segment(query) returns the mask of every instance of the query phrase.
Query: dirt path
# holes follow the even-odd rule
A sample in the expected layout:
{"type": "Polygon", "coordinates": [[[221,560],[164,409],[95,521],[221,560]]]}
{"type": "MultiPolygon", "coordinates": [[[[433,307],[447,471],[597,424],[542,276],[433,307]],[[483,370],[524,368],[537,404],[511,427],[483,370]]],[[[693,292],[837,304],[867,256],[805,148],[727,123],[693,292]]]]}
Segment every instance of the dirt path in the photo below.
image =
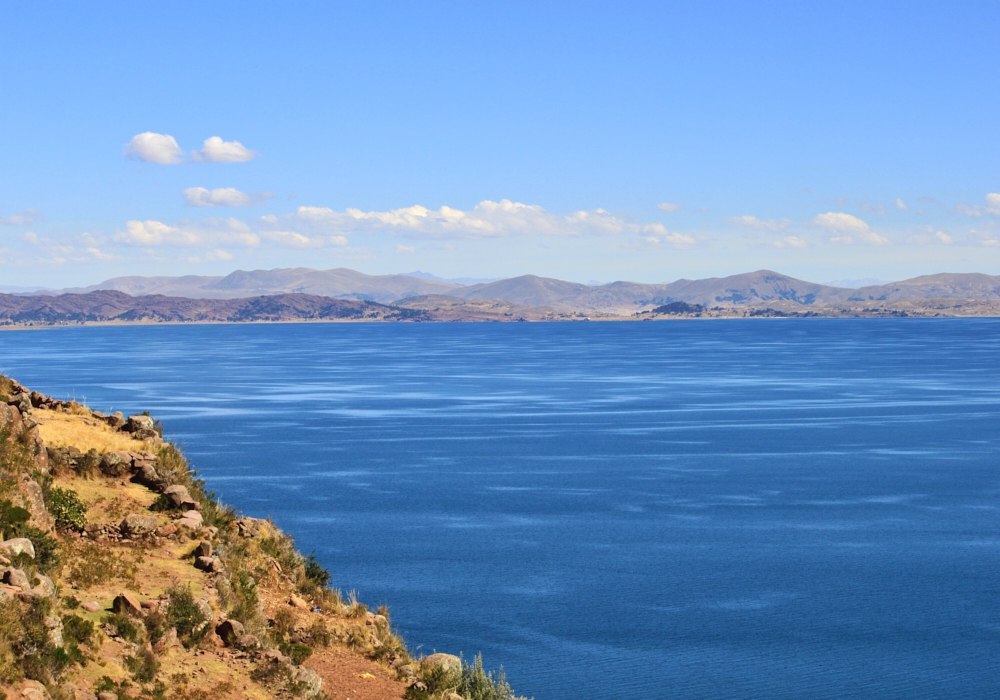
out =
{"type": "Polygon", "coordinates": [[[305,665],[314,670],[324,679],[323,690],[331,700],[401,700],[404,696],[406,688],[402,682],[395,680],[394,675],[381,666],[345,649],[329,648],[317,650],[305,665]]]}

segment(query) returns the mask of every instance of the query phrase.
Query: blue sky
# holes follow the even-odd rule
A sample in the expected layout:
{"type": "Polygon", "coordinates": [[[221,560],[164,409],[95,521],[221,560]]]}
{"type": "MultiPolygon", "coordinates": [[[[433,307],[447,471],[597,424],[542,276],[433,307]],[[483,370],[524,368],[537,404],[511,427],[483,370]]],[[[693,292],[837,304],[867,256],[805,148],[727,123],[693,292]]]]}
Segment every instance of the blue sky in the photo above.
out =
{"type": "Polygon", "coordinates": [[[770,268],[815,281],[850,278],[897,279],[941,271],[1000,271],[1000,3],[367,3],[26,3],[2,1],[4,39],[0,43],[0,285],[70,286],[122,275],[224,274],[236,269],[343,266],[378,274],[422,269],[444,277],[502,277],[530,273],[576,280],[660,282],[770,268]]]}

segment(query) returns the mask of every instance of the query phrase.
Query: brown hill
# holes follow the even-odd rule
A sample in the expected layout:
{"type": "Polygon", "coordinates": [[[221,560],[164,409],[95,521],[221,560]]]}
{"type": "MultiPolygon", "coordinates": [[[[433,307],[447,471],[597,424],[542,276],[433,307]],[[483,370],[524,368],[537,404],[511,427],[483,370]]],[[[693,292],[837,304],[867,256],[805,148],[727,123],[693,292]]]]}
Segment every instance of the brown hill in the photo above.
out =
{"type": "Polygon", "coordinates": [[[118,291],[97,291],[84,294],[65,294],[57,296],[18,296],[0,293],[0,324],[9,325],[110,322],[229,322],[327,320],[428,320],[423,311],[398,308],[372,302],[341,299],[304,294],[285,294],[236,299],[198,299],[152,295],[134,297],[118,291]]]}

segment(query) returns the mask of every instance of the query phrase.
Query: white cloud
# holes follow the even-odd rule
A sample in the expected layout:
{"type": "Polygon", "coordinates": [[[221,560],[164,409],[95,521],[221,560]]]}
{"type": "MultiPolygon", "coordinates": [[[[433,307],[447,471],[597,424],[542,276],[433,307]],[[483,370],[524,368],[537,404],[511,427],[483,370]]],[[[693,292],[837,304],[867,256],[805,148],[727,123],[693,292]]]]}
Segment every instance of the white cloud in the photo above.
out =
{"type": "Polygon", "coordinates": [[[843,234],[829,239],[831,243],[849,245],[857,244],[880,245],[892,244],[890,240],[872,231],[866,222],[849,214],[843,213],[828,212],[817,216],[812,221],[817,225],[832,232],[843,234]]]}
{"type": "Polygon", "coordinates": [[[658,204],[657,208],[661,211],[667,213],[672,213],[680,211],[684,208],[679,203],[668,202],[664,202],[659,204],[658,204]]]}
{"type": "Polygon", "coordinates": [[[258,195],[247,194],[235,188],[220,188],[209,190],[202,187],[185,188],[182,193],[186,205],[198,207],[233,207],[250,206],[263,203],[265,197],[270,197],[269,193],[258,195]]]}
{"type": "Polygon", "coordinates": [[[904,210],[908,209],[908,207],[904,201],[899,198],[898,197],[895,201],[895,205],[897,209],[904,210]]]}
{"type": "Polygon", "coordinates": [[[348,246],[348,241],[346,237],[341,235],[308,236],[292,231],[269,231],[261,233],[262,238],[286,247],[297,248],[317,248],[329,245],[338,246],[348,246]]]}
{"type": "Polygon", "coordinates": [[[195,225],[186,222],[175,227],[155,220],[138,221],[132,219],[126,223],[126,230],[116,235],[113,240],[124,244],[146,247],[212,247],[224,245],[244,247],[257,247],[260,243],[260,237],[249,229],[244,223],[234,219],[210,219],[195,225]]]}
{"type": "Polygon", "coordinates": [[[27,209],[7,217],[0,217],[0,225],[19,226],[29,226],[42,219],[41,212],[33,209],[27,209]]]}
{"type": "Polygon", "coordinates": [[[795,236],[788,236],[773,242],[772,246],[779,248],[793,248],[800,249],[808,247],[808,243],[804,240],[795,236]]]}
{"type": "Polygon", "coordinates": [[[568,215],[553,214],[538,206],[504,200],[498,202],[484,200],[468,211],[443,206],[435,211],[419,205],[386,211],[362,211],[351,207],[342,212],[324,207],[300,206],[291,218],[297,224],[337,233],[383,233],[399,237],[421,239],[483,239],[535,234],[563,236],[592,235],[610,235],[628,233],[662,235],[667,231],[660,223],[644,224],[627,221],[602,209],[575,212],[568,215]]]}
{"type": "Polygon", "coordinates": [[[184,158],[184,153],[173,136],[151,132],[144,132],[133,137],[125,147],[125,155],[142,161],[166,165],[174,165],[182,162],[184,158]]]}
{"type": "Polygon", "coordinates": [[[227,163],[246,162],[256,158],[259,154],[247,148],[237,141],[225,142],[221,137],[213,136],[204,141],[201,149],[193,151],[191,155],[193,160],[203,162],[227,163]]]}
{"type": "Polygon", "coordinates": [[[793,223],[787,219],[778,220],[772,219],[760,219],[751,215],[742,215],[744,216],[732,217],[728,220],[734,225],[761,230],[779,231],[785,229],[793,223]]]}
{"type": "Polygon", "coordinates": [[[395,247],[395,253],[413,254],[415,252],[415,248],[412,246],[405,246],[401,244],[397,244],[395,247]]]}

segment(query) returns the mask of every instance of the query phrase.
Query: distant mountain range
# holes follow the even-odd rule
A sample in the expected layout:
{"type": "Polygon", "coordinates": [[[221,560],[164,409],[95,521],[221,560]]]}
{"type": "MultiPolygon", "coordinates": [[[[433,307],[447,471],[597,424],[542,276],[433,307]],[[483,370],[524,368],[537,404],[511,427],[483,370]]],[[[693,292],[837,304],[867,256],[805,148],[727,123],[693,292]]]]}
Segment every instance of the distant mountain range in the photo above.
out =
{"type": "Polygon", "coordinates": [[[780,303],[808,306],[848,302],[892,302],[937,299],[1000,300],[1000,277],[975,273],[930,275],[892,283],[850,288],[811,283],[766,270],[725,277],[696,280],[683,279],[667,284],[643,284],[623,281],[594,286],[529,275],[483,283],[465,285],[437,279],[425,273],[372,276],[348,269],[319,270],[298,268],[234,272],[224,277],[193,276],[173,277],[118,277],[90,287],[36,292],[32,296],[114,290],[134,296],[159,295],[197,299],[233,299],[282,294],[298,294],[375,302],[386,304],[427,296],[443,296],[469,300],[496,300],[525,307],[548,307],[559,310],[628,313],[679,301],[711,307],[726,307],[780,303]]]}

